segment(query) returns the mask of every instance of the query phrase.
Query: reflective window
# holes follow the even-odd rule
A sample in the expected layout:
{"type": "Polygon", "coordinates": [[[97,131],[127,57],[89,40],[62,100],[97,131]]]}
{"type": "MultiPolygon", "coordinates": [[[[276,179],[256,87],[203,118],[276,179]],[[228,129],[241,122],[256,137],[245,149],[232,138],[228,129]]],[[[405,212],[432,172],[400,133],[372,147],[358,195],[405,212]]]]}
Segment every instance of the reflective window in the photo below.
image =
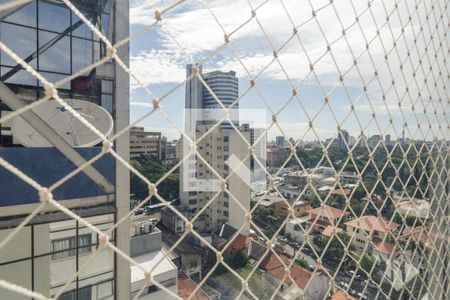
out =
{"type": "MultiPolygon", "coordinates": [[[[40,54],[39,59],[39,69],[41,70],[50,71],[69,74],[71,70],[70,69],[70,37],[64,37],[49,48],[44,52],[40,54]]],[[[55,34],[43,31],[39,31],[39,47],[43,46],[50,42],[55,40],[58,34],[55,34]]]]}
{"type": "Polygon", "coordinates": [[[92,41],[76,38],[72,38],[72,67],[73,73],[93,63],[93,57],[94,59],[93,50],[93,43],[92,41]]]}
{"type": "MultiPolygon", "coordinates": [[[[0,29],[0,40],[8,47],[17,54],[20,58],[24,59],[36,51],[36,31],[32,29],[21,26],[3,23],[2,22],[0,29]]],[[[17,62],[3,52],[1,54],[1,64],[4,65],[13,66],[17,65],[17,62]]],[[[36,59],[31,62],[31,67],[36,67],[36,59]]]]}
{"type": "Polygon", "coordinates": [[[108,37],[109,31],[109,15],[105,14],[102,14],[102,33],[107,37],[108,37]]]}
{"type": "MultiPolygon", "coordinates": [[[[4,81],[6,83],[24,85],[36,85],[37,83],[37,79],[31,75],[28,71],[21,69],[21,70],[15,73],[15,74],[4,81]]],[[[1,68],[1,75],[3,76],[13,69],[12,68],[2,67],[1,68]]]]}
{"type": "Polygon", "coordinates": [[[42,29],[49,30],[57,32],[61,32],[67,29],[70,25],[70,10],[62,3],[59,5],[52,4],[40,1],[38,6],[39,16],[39,28],[42,29]]]}
{"type": "MultiPolygon", "coordinates": [[[[78,27],[72,31],[72,35],[75,36],[84,38],[91,39],[93,38],[93,34],[91,30],[82,20],[81,22],[82,24],[78,27]]],[[[77,24],[80,20],[80,19],[77,15],[73,14],[72,15],[72,23],[73,25],[77,24]]],[[[84,14],[86,18],[92,22],[92,13],[87,13],[85,12],[84,14]]]]}
{"type": "Polygon", "coordinates": [[[112,94],[113,92],[113,85],[112,81],[108,80],[103,80],[102,83],[102,93],[112,94]]]}
{"type": "MultiPolygon", "coordinates": [[[[28,26],[36,27],[36,2],[31,2],[26,5],[22,8],[18,10],[17,11],[6,18],[3,20],[5,21],[28,26]]],[[[11,0],[0,0],[0,4],[11,2],[11,0]]]]}
{"type": "Polygon", "coordinates": [[[102,101],[101,106],[105,108],[108,112],[112,113],[113,111],[113,100],[112,95],[107,95],[103,94],[102,97],[102,101]]]}
{"type": "MultiPolygon", "coordinates": [[[[59,74],[48,72],[40,72],[41,75],[50,82],[55,83],[67,77],[67,75],[59,74]]],[[[63,89],[70,89],[71,87],[71,82],[69,81],[70,82],[66,83],[59,88],[63,89]]]]}

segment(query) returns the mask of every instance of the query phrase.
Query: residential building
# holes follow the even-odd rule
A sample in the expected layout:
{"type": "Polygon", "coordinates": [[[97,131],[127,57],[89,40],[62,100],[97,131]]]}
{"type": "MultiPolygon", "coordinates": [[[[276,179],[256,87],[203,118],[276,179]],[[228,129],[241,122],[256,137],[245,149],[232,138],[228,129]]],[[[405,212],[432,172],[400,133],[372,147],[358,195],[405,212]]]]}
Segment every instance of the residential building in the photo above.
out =
{"type": "MultiPolygon", "coordinates": [[[[405,217],[408,216],[419,218],[425,220],[429,218],[431,206],[429,201],[425,199],[412,198],[405,197],[395,196],[393,200],[395,210],[405,217]]],[[[419,220],[417,225],[420,225],[419,220]]]]}
{"type": "Polygon", "coordinates": [[[180,241],[180,235],[173,232],[168,229],[162,224],[158,222],[158,229],[162,231],[163,250],[167,252],[172,247],[177,244],[175,248],[171,253],[173,263],[177,266],[178,270],[191,278],[195,280],[201,280],[202,276],[202,266],[205,256],[209,252],[196,242],[196,238],[190,235],[180,241]]]}
{"type": "Polygon", "coordinates": [[[146,155],[150,156],[159,161],[164,162],[166,154],[166,138],[162,136],[161,132],[154,132],[146,130],[144,127],[139,127],[135,126],[130,129],[130,158],[133,159],[146,155]]]}
{"type": "Polygon", "coordinates": [[[302,217],[308,214],[308,212],[311,208],[311,207],[310,203],[299,200],[292,199],[285,201],[279,201],[274,204],[275,213],[278,214],[282,214],[288,217],[290,209],[292,208],[293,212],[294,215],[290,217],[302,217]]]}
{"type": "Polygon", "coordinates": [[[349,133],[345,130],[339,130],[337,139],[335,140],[335,144],[339,149],[346,150],[350,143],[350,137],[349,133]]]}
{"type": "MultiPolygon", "coordinates": [[[[182,234],[185,230],[185,222],[170,208],[166,206],[161,209],[161,221],[164,226],[172,232],[178,234],[182,234]]],[[[177,206],[172,209],[177,209],[181,214],[185,215],[188,211],[188,207],[186,206],[177,206]]]]}
{"type": "Polygon", "coordinates": [[[298,186],[293,185],[289,184],[282,184],[284,185],[280,185],[277,187],[278,191],[282,194],[282,196],[288,199],[296,199],[300,196],[301,192],[301,191],[298,186]]]}
{"type": "Polygon", "coordinates": [[[345,223],[346,227],[346,231],[349,236],[355,235],[353,236],[352,243],[359,251],[364,250],[366,246],[368,252],[386,260],[391,258],[395,258],[396,247],[391,241],[391,237],[396,237],[397,233],[397,229],[400,225],[386,220],[380,217],[368,215],[347,222],[345,223]]]}
{"type": "Polygon", "coordinates": [[[355,300],[357,299],[349,295],[345,292],[341,290],[339,290],[335,292],[326,300],[355,300]]]}
{"type": "MultiPolygon", "coordinates": [[[[250,209],[250,187],[251,183],[250,160],[247,156],[248,152],[248,145],[242,141],[242,135],[250,142],[250,131],[238,124],[238,116],[237,107],[233,107],[232,122],[239,127],[240,133],[233,129],[229,123],[218,126],[213,126],[216,122],[215,115],[220,108],[208,89],[204,88],[197,77],[193,77],[186,84],[186,129],[193,140],[203,136],[197,144],[197,149],[201,157],[191,154],[181,167],[180,192],[180,201],[182,205],[189,207],[187,216],[192,217],[206,205],[208,206],[198,218],[194,225],[197,230],[211,233],[218,229],[222,224],[227,223],[235,228],[241,227],[245,212],[242,208],[250,209]],[[221,191],[220,179],[216,176],[216,172],[223,178],[228,177],[230,169],[236,170],[227,179],[226,185],[229,192],[221,191]],[[215,195],[220,190],[220,195],[215,195]]],[[[191,75],[195,68],[208,84],[210,88],[226,107],[238,98],[238,80],[233,71],[228,72],[214,71],[206,74],[201,73],[201,66],[187,65],[187,77],[191,75]]],[[[189,155],[189,146],[187,140],[182,140],[183,154],[189,155]]],[[[242,233],[249,232],[249,226],[247,226],[242,233]]]]}
{"type": "Polygon", "coordinates": [[[276,139],[275,144],[280,147],[286,146],[285,137],[283,136],[277,136],[276,139]]]}
{"type": "Polygon", "coordinates": [[[392,143],[391,139],[391,135],[390,134],[386,134],[385,137],[384,141],[386,146],[388,146],[393,145],[390,143],[392,143]]]}
{"type": "Polygon", "coordinates": [[[382,138],[381,135],[372,135],[367,141],[369,147],[372,148],[376,147],[381,140],[382,142],[382,138]]]}
{"type": "MultiPolygon", "coordinates": [[[[25,1],[6,14],[2,15],[0,40],[50,82],[57,82],[104,58],[107,54],[107,46],[61,1],[25,1]]],[[[46,206],[2,248],[0,269],[1,279],[49,297],[55,296],[64,284],[76,274],[99,245],[97,234],[50,205],[46,206]]],[[[20,116],[50,145],[43,147],[27,147],[13,131],[13,119],[0,125],[0,156],[31,177],[42,186],[47,187],[56,182],[102,151],[101,141],[94,140],[93,145],[77,148],[80,135],[74,132],[64,139],[61,135],[61,126],[44,127],[35,111],[30,111],[20,116]]],[[[53,199],[105,232],[129,211],[129,171],[108,154],[104,156],[67,181],[52,192],[53,199]]],[[[58,88],[58,95],[70,105],[76,105],[74,100],[82,100],[91,107],[101,106],[100,110],[113,120],[113,134],[120,131],[129,124],[129,76],[113,59],[66,82],[58,88]]],[[[60,299],[72,299],[78,295],[78,299],[129,299],[130,273],[128,262],[118,259],[112,250],[104,249],[99,252],[95,260],[68,285],[60,299]]],[[[40,204],[38,192],[11,172],[0,166],[0,235],[2,240],[40,204]]],[[[0,86],[0,117],[6,116],[13,111],[32,103],[44,96],[42,84],[7,55],[1,54],[0,61],[2,71],[0,86]]],[[[86,18],[114,44],[129,36],[128,1],[84,1],[76,0],[70,2],[85,14],[86,18]]],[[[117,227],[110,239],[125,255],[129,253],[129,231],[126,222],[117,227]]],[[[129,154],[128,134],[124,133],[116,139],[113,146],[116,153],[127,161],[129,154]]],[[[0,299],[30,299],[22,295],[1,288],[0,299]]],[[[128,61],[128,48],[126,44],[115,52],[124,62],[128,61]]]]}
{"type": "Polygon", "coordinates": [[[328,205],[324,205],[319,207],[309,210],[309,225],[313,227],[313,230],[318,230],[316,231],[322,232],[329,226],[336,226],[340,223],[345,222],[349,212],[341,210],[337,208],[332,207],[328,205]]]}
{"type": "Polygon", "coordinates": [[[193,281],[190,277],[186,276],[184,273],[180,273],[178,277],[178,292],[177,294],[180,298],[185,299],[207,300],[211,299],[205,292],[202,288],[198,288],[198,287],[197,283],[193,281]]]}
{"type": "Polygon", "coordinates": [[[257,192],[265,190],[266,186],[266,173],[265,168],[267,160],[267,135],[263,128],[253,128],[248,124],[242,124],[242,130],[250,133],[250,145],[254,148],[254,152],[250,159],[251,185],[252,191],[257,192]]]}
{"type": "Polygon", "coordinates": [[[291,218],[287,220],[284,231],[286,236],[287,236],[291,239],[296,241],[302,244],[305,240],[305,233],[308,227],[309,217],[308,215],[306,216],[294,218],[291,218]]]}
{"type": "Polygon", "coordinates": [[[276,256],[272,254],[268,254],[258,267],[265,272],[262,273],[262,278],[272,285],[276,287],[280,286],[279,291],[279,296],[283,299],[323,300],[327,293],[329,281],[328,277],[319,271],[314,272],[314,273],[301,267],[294,263],[290,268],[290,277],[286,277],[286,265],[289,265],[291,262],[289,258],[283,255],[280,256],[281,260],[276,256]]]}
{"type": "Polygon", "coordinates": [[[274,169],[278,168],[284,164],[288,158],[291,152],[291,151],[288,147],[284,147],[272,146],[272,145],[268,147],[267,152],[267,166],[272,169],[274,169]]]}
{"type": "Polygon", "coordinates": [[[176,163],[177,162],[178,162],[176,151],[177,151],[178,140],[173,140],[175,141],[167,142],[166,142],[165,146],[165,150],[164,159],[163,163],[171,165],[176,163]]]}
{"type": "MultiPolygon", "coordinates": [[[[151,274],[154,280],[176,294],[178,292],[177,287],[178,272],[177,267],[170,259],[162,249],[162,232],[157,228],[152,220],[148,221],[134,222],[131,227],[131,235],[130,239],[131,247],[131,256],[140,266],[130,265],[131,275],[131,293],[130,298],[134,298],[144,285],[147,285],[147,280],[144,273],[140,267],[144,268],[147,270],[152,270],[151,274]]],[[[138,299],[146,300],[155,299],[172,299],[173,297],[153,284],[146,287],[140,295],[138,299]]]]}

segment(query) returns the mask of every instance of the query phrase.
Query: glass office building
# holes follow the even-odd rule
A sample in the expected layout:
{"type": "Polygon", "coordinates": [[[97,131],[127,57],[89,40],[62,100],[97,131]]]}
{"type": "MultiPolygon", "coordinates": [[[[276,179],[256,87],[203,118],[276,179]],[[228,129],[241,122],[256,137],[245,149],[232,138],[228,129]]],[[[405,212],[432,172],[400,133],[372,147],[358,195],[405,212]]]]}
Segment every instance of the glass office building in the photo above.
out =
{"type": "MultiPolygon", "coordinates": [[[[81,19],[60,0],[36,0],[0,13],[0,39],[3,43],[50,82],[55,83],[61,81],[98,61],[106,56],[106,46],[81,19]]],[[[98,248],[98,235],[62,213],[48,207],[36,217],[0,251],[0,278],[51,297],[58,294],[60,290],[98,248]]],[[[111,156],[106,155],[93,165],[114,187],[113,191],[106,191],[82,172],[65,183],[54,191],[54,198],[102,230],[109,230],[120,216],[116,204],[118,197],[129,194],[127,184],[118,187],[115,181],[125,182],[129,172],[120,171],[111,156]]],[[[77,99],[92,102],[103,107],[112,115],[116,130],[120,129],[119,124],[128,123],[128,110],[121,110],[116,105],[117,94],[128,96],[128,76],[122,75],[122,85],[116,85],[118,69],[114,61],[109,61],[65,82],[57,89],[62,99],[77,99]]],[[[39,148],[25,147],[13,136],[11,128],[13,119],[0,124],[0,156],[16,166],[44,186],[49,186],[75,169],[75,165],[54,147],[39,148]]],[[[92,262],[88,270],[81,272],[77,278],[68,285],[60,299],[118,299],[116,282],[117,276],[116,258],[111,250],[102,250],[92,262]]],[[[0,242],[35,208],[39,201],[37,192],[5,169],[0,166],[0,242]]],[[[128,35],[128,1],[100,0],[73,0],[72,2],[96,28],[112,42],[128,35]],[[125,5],[127,13],[116,13],[116,5],[125,5]],[[119,25],[123,28],[124,32],[116,32],[119,25]]],[[[2,50],[0,54],[0,80],[21,100],[28,104],[45,96],[42,84],[2,50]]],[[[101,152],[101,144],[96,146],[76,149],[86,160],[101,152]]],[[[9,291],[0,289],[0,299],[30,299],[9,291]]],[[[12,110],[3,100],[0,94],[0,118],[8,115],[12,110]]],[[[128,144],[119,150],[115,144],[117,152],[127,158],[128,144]]],[[[116,230],[109,238],[116,243],[118,234],[116,230]]],[[[124,105],[128,105],[127,98],[122,97],[124,105]]],[[[128,53],[125,45],[124,50],[126,60],[128,53]]],[[[1,5],[11,0],[0,0],[1,5]]]]}

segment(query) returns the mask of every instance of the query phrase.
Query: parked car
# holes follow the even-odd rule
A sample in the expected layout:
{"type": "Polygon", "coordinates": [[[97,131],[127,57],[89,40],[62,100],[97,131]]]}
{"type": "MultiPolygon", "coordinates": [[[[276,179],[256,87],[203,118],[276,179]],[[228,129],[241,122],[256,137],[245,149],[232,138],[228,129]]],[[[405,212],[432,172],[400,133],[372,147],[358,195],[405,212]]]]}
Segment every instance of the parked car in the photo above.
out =
{"type": "Polygon", "coordinates": [[[358,299],[362,299],[365,300],[369,298],[364,294],[360,292],[361,293],[359,293],[356,295],[360,298],[358,299]]]}

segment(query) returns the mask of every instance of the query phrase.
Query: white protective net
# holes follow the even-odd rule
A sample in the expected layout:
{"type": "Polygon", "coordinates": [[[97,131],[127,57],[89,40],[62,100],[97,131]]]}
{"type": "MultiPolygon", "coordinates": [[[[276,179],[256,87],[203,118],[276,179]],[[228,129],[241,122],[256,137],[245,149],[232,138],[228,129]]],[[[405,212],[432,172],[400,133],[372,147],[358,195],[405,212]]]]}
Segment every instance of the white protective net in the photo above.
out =
{"type": "MultiPolygon", "coordinates": [[[[1,104],[8,113],[0,115],[2,127],[21,116],[77,167],[47,185],[27,172],[31,168],[5,154],[0,156],[0,167],[36,190],[40,198],[30,211],[3,214],[1,222],[8,223],[18,215],[15,226],[1,225],[0,253],[19,246],[18,237],[41,216],[60,212],[77,223],[77,237],[72,241],[76,248],[94,245],[88,253],[78,250],[73,253],[89,255],[75,267],[69,267],[67,279],[56,287],[44,287],[15,278],[29,275],[7,271],[8,259],[1,259],[0,288],[26,299],[95,299],[155,297],[205,299],[449,299],[449,163],[448,30],[448,1],[357,1],[351,0],[305,1],[301,0],[229,1],[131,1],[131,15],[128,19],[128,1],[17,0],[1,2],[1,104]],[[133,126],[159,123],[181,137],[181,156],[156,177],[144,172],[144,163],[129,162],[128,135],[133,126]],[[114,89],[123,88],[124,94],[110,92],[115,130],[107,136],[82,113],[66,102],[78,79],[108,67],[115,67],[114,89]],[[79,209],[90,205],[69,206],[54,194],[60,187],[84,173],[114,197],[117,211],[113,222],[106,228],[96,224],[79,209]],[[88,63],[72,64],[69,71],[52,77],[45,69],[46,59],[34,60],[52,49],[43,45],[60,34],[55,43],[64,43],[63,36],[70,36],[69,54],[53,52],[50,59],[75,60],[77,32],[74,28],[65,33],[62,28],[49,29],[59,14],[38,13],[51,7],[64,8],[72,26],[78,23],[100,49],[98,57],[88,47],[93,59],[88,63]],[[125,245],[129,239],[129,225],[146,218],[137,214],[145,207],[153,215],[163,213],[182,225],[182,230],[161,229],[164,248],[150,266],[137,259],[125,245]],[[39,107],[52,100],[68,114],[80,135],[99,139],[100,151],[87,159],[74,150],[76,146],[59,137],[55,123],[39,123],[39,107]],[[214,108],[224,112],[219,119],[194,127],[194,136],[184,127],[185,89],[195,80],[214,108]],[[218,188],[212,191],[183,191],[165,200],[167,184],[194,161],[197,177],[216,181],[218,188]],[[96,280],[96,293],[83,294],[79,279],[106,250],[115,255],[113,281],[96,280]],[[208,70],[234,70],[239,78],[240,91],[237,99],[225,102],[200,66],[208,70]],[[260,110],[269,116],[267,124],[258,124],[259,133],[255,139],[230,117],[233,108],[260,110]],[[47,30],[46,42],[39,39],[30,51],[22,51],[12,41],[30,41],[26,32],[34,25],[21,24],[23,31],[10,31],[29,10],[37,14],[36,26],[47,30]],[[236,191],[234,176],[250,161],[261,170],[266,187],[258,192],[245,188],[236,191]],[[96,170],[96,163],[106,156],[115,163],[116,180],[110,182],[96,170]],[[176,282],[155,275],[168,261],[174,261],[179,260],[176,282]],[[131,80],[131,97],[140,97],[142,110],[127,123],[129,106],[128,95],[128,76],[131,80]],[[144,196],[129,210],[128,171],[144,196]],[[103,17],[110,16],[109,32],[85,7],[90,5],[99,5],[103,17]],[[227,150],[207,152],[206,147],[224,140],[228,139],[227,150]],[[97,242],[82,239],[78,227],[97,235],[97,242]],[[9,72],[15,68],[26,75],[26,81],[14,81],[9,72]],[[232,154],[240,155],[239,162],[225,169],[224,162],[232,154]],[[23,92],[30,84],[40,87],[32,96],[23,92]],[[129,42],[140,50],[131,53],[131,68],[128,60],[129,42]],[[141,274],[141,284],[136,289],[133,274],[141,274]],[[201,276],[191,276],[186,270],[198,268],[201,276]],[[257,147],[263,147],[264,159],[254,154],[257,147]],[[276,136],[278,145],[266,145],[267,140],[276,136]],[[107,15],[103,9],[107,2],[113,2],[107,15]],[[185,65],[192,65],[191,72],[185,77],[185,65]]],[[[31,277],[41,276],[35,269],[31,277]]]]}

